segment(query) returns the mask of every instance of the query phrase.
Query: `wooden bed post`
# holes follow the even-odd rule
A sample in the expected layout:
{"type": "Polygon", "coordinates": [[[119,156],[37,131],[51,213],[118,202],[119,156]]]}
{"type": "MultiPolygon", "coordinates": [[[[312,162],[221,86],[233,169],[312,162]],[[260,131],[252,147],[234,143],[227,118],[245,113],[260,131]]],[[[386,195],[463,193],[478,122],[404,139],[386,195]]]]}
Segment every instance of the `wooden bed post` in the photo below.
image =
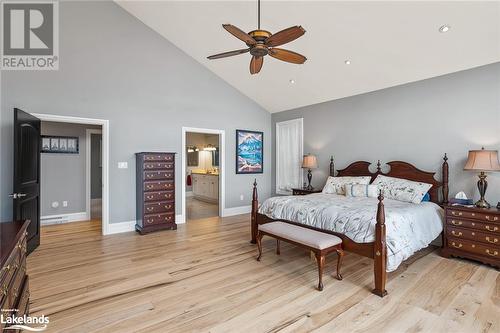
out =
{"type": "Polygon", "coordinates": [[[386,238],[385,215],[382,190],[381,189],[378,198],[378,206],[377,210],[375,232],[374,255],[374,265],[375,287],[373,293],[381,297],[383,297],[388,294],[385,288],[386,280],[386,238]]]}
{"type": "Polygon", "coordinates": [[[444,161],[442,165],[442,178],[443,184],[442,188],[443,194],[443,203],[444,205],[448,204],[449,188],[449,166],[447,161],[448,159],[446,152],[443,159],[444,161]]]}
{"type": "Polygon", "coordinates": [[[332,155],[330,159],[329,176],[334,177],[335,175],[334,160],[332,155]]]}
{"type": "Polygon", "coordinates": [[[252,201],[251,220],[251,242],[252,244],[256,244],[257,240],[258,227],[257,222],[258,204],[258,200],[257,183],[255,178],[253,185],[252,201]]]}

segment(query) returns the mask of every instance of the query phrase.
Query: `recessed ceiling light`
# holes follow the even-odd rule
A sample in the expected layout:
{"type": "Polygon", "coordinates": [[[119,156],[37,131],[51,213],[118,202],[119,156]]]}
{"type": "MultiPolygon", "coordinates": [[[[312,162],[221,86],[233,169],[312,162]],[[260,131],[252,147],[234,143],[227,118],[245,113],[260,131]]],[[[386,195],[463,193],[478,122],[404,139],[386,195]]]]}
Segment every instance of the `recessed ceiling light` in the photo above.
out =
{"type": "Polygon", "coordinates": [[[351,61],[350,60],[346,60],[343,62],[347,65],[350,65],[351,63],[351,61]]]}
{"type": "Polygon", "coordinates": [[[295,82],[295,80],[293,79],[291,79],[289,80],[290,84],[294,84],[295,82]]]}
{"type": "Polygon", "coordinates": [[[449,31],[451,27],[448,25],[443,25],[439,28],[439,32],[444,33],[449,31]]]}

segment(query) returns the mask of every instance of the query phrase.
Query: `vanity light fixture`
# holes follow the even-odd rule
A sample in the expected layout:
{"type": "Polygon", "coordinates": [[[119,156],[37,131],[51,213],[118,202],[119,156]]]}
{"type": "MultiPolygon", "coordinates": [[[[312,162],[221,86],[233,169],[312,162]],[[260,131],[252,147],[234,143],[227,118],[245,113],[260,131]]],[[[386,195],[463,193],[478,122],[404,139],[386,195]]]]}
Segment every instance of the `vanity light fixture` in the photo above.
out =
{"type": "Polygon", "coordinates": [[[294,79],[290,79],[289,82],[290,84],[294,84],[295,82],[295,80],[294,79]]]}
{"type": "Polygon", "coordinates": [[[215,151],[216,149],[216,147],[214,145],[210,144],[209,144],[202,150],[207,151],[215,151]]]}
{"type": "Polygon", "coordinates": [[[347,65],[350,65],[351,63],[352,62],[348,59],[343,62],[347,65]]]}
{"type": "Polygon", "coordinates": [[[448,32],[449,31],[451,27],[450,26],[445,24],[446,25],[442,25],[439,29],[439,32],[444,33],[448,32]]]}

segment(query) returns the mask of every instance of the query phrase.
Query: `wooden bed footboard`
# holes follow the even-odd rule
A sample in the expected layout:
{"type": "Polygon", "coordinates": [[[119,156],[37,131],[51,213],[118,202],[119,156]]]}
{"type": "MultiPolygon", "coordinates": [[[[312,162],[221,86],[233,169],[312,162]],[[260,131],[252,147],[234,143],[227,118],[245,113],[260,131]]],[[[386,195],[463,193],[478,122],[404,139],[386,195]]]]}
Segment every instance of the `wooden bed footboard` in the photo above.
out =
{"type": "MultiPolygon", "coordinates": [[[[323,232],[333,234],[339,237],[343,240],[342,246],[345,251],[351,252],[374,259],[374,281],[375,287],[372,292],[381,297],[387,296],[387,292],[385,288],[387,277],[386,267],[387,263],[386,228],[385,223],[384,197],[381,190],[378,199],[378,203],[376,216],[375,235],[375,241],[371,243],[356,243],[349,238],[342,234],[297,223],[291,221],[279,220],[281,221],[293,224],[323,232]]],[[[431,201],[440,204],[447,204],[449,187],[448,177],[449,171],[447,162],[448,158],[445,153],[443,160],[442,169],[442,182],[438,182],[434,178],[435,173],[423,171],[406,162],[397,161],[387,163],[391,168],[390,172],[384,174],[392,177],[408,179],[430,183],[434,186],[428,191],[431,195],[431,201]],[[442,202],[438,198],[438,188],[442,188],[442,202]]],[[[253,186],[251,220],[251,243],[256,244],[258,225],[276,221],[258,212],[259,206],[258,197],[257,183],[255,179],[253,186]]],[[[359,161],[350,164],[347,168],[339,171],[339,176],[372,176],[372,181],[378,174],[382,174],[379,161],[376,173],[371,173],[368,169],[370,162],[359,161]]],[[[334,176],[335,171],[332,158],[330,164],[330,176],[334,176]]]]}

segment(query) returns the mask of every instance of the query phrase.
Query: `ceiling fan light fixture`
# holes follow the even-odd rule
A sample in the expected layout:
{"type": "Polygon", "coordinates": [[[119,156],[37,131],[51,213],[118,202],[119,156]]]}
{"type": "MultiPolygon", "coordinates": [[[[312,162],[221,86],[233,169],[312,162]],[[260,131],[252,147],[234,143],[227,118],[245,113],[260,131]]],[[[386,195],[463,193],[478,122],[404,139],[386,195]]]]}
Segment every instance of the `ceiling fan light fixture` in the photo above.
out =
{"type": "Polygon", "coordinates": [[[228,32],[246,44],[247,48],[233,51],[225,52],[206,57],[212,60],[234,56],[249,52],[252,56],[249,68],[251,74],[258,74],[262,68],[263,62],[263,58],[268,55],[273,58],[283,61],[296,64],[302,64],[308,59],[301,54],[276,47],[290,42],[302,36],[306,31],[300,26],[294,26],[280,31],[274,34],[266,30],[261,29],[260,20],[260,0],[257,1],[258,7],[258,28],[247,33],[237,27],[230,24],[223,24],[222,27],[228,32]]]}

